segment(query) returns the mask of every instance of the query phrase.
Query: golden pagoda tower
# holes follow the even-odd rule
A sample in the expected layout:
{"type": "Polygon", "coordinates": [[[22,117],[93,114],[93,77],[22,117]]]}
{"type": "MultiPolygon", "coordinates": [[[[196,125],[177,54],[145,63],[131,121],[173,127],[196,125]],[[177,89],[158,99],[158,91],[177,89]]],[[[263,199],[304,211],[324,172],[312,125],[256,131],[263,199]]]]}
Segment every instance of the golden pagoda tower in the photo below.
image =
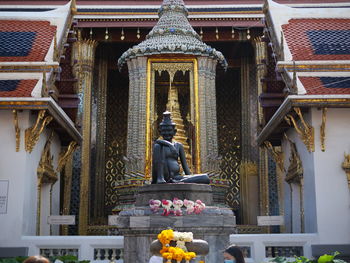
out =
{"type": "Polygon", "coordinates": [[[188,165],[191,170],[192,166],[192,157],[190,149],[188,142],[188,138],[186,134],[186,133],[182,116],[181,117],[180,106],[178,96],[178,89],[177,87],[172,85],[172,82],[171,77],[169,82],[170,84],[168,94],[168,100],[166,106],[166,110],[172,113],[172,120],[176,123],[176,127],[177,131],[174,137],[174,140],[181,143],[183,145],[186,155],[186,160],[188,165]]]}

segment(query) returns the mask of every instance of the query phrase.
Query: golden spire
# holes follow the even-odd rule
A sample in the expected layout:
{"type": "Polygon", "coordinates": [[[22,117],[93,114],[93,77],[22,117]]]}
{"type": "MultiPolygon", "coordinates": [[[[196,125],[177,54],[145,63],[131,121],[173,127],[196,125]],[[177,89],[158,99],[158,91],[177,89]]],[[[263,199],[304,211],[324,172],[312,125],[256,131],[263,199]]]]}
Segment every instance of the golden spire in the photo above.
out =
{"type": "Polygon", "coordinates": [[[169,80],[170,85],[168,93],[168,101],[166,105],[166,110],[171,112],[172,116],[172,120],[176,123],[176,127],[177,131],[174,137],[174,140],[181,143],[183,145],[186,155],[186,160],[188,165],[191,170],[192,166],[192,157],[190,152],[190,148],[188,144],[188,138],[185,130],[183,121],[180,110],[180,106],[178,96],[178,90],[176,86],[172,86],[172,81],[170,77],[170,82],[169,80]]]}

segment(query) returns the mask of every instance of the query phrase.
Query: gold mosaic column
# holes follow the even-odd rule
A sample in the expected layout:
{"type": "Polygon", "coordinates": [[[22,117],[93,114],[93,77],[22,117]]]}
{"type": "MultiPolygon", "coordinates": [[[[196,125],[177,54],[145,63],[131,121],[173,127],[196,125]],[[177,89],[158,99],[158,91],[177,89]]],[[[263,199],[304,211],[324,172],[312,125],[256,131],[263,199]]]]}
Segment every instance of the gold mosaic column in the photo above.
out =
{"type": "Polygon", "coordinates": [[[256,81],[254,72],[252,72],[251,67],[254,66],[253,62],[250,57],[241,57],[241,103],[242,107],[241,112],[241,134],[242,134],[241,138],[242,154],[240,167],[241,175],[240,173],[241,185],[241,196],[243,220],[243,224],[256,224],[256,220],[258,213],[259,204],[258,188],[259,182],[257,162],[259,158],[258,153],[259,151],[256,143],[257,129],[258,123],[256,119],[257,112],[256,111],[257,107],[256,92],[256,81]]]}
{"type": "Polygon", "coordinates": [[[103,224],[105,220],[104,214],[105,177],[105,153],[106,131],[106,116],[107,94],[107,84],[108,62],[107,53],[101,48],[99,51],[98,73],[99,77],[98,82],[98,90],[97,94],[98,99],[97,108],[97,118],[96,153],[96,168],[95,187],[95,194],[93,206],[93,216],[95,223],[103,224]]]}
{"type": "MultiPolygon", "coordinates": [[[[260,215],[269,215],[269,211],[268,174],[268,156],[265,147],[259,147],[259,173],[260,195],[260,201],[259,205],[260,209],[260,215]]],[[[263,93],[265,89],[264,85],[267,85],[264,83],[260,80],[266,75],[267,71],[266,58],[267,60],[267,50],[266,43],[262,41],[261,37],[256,37],[253,42],[255,50],[256,75],[257,87],[257,92],[256,96],[259,97],[261,93],[263,93]]],[[[258,122],[261,126],[265,125],[265,119],[264,121],[263,110],[259,103],[258,106],[258,122]]],[[[280,178],[280,176],[277,177],[280,178]]]]}
{"type": "MultiPolygon", "coordinates": [[[[255,61],[257,70],[256,74],[257,84],[257,96],[259,96],[265,89],[264,85],[266,85],[260,80],[266,75],[267,71],[267,67],[266,63],[267,53],[266,43],[261,40],[261,37],[259,37],[254,39],[255,55],[255,61]]],[[[258,106],[259,125],[264,125],[263,110],[259,103],[258,106]]]]}
{"type": "Polygon", "coordinates": [[[95,52],[97,42],[91,39],[87,40],[82,40],[79,33],[78,40],[73,47],[73,57],[78,61],[72,69],[75,69],[75,73],[78,77],[79,81],[77,90],[80,98],[80,104],[78,110],[77,123],[80,123],[82,132],[83,139],[81,149],[81,163],[80,190],[79,224],[79,235],[87,235],[88,219],[89,215],[88,206],[90,159],[91,115],[91,111],[92,93],[91,95],[95,52]]]}

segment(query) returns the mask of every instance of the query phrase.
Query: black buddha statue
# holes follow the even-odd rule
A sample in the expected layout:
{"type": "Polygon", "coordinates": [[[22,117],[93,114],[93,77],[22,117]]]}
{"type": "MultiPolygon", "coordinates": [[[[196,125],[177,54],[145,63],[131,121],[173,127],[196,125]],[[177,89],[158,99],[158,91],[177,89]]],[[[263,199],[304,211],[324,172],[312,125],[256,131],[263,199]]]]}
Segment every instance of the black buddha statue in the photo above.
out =
{"type": "Polygon", "coordinates": [[[163,140],[159,139],[155,141],[153,148],[153,157],[152,180],[152,184],[175,183],[188,183],[209,184],[210,182],[209,178],[207,174],[202,174],[192,175],[186,161],[186,158],[184,148],[182,144],[174,141],[173,143],[172,139],[176,133],[175,123],[171,119],[171,112],[163,112],[163,119],[160,125],[160,134],[163,138],[163,140]],[[180,167],[178,162],[179,158],[185,175],[184,176],[180,174],[180,167]]]}

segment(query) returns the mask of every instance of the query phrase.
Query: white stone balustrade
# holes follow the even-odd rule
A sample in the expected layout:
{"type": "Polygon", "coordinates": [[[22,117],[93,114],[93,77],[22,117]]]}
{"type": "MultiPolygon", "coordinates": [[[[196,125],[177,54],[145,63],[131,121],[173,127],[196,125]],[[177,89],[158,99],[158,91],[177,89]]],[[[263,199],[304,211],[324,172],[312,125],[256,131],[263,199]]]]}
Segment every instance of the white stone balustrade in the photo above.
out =
{"type": "MultiPolygon", "coordinates": [[[[42,252],[49,253],[49,255],[58,255],[58,253],[65,254],[69,253],[78,256],[79,260],[89,260],[93,263],[108,263],[112,261],[119,263],[123,263],[123,246],[124,240],[122,236],[24,236],[20,245],[29,247],[29,255],[36,255],[42,252]]],[[[247,263],[258,263],[270,261],[273,252],[284,253],[279,256],[288,256],[288,253],[293,253],[293,250],[302,248],[303,255],[307,257],[311,257],[311,245],[319,243],[319,238],[317,234],[235,234],[230,236],[230,243],[242,247],[245,255],[247,263]]]]}

